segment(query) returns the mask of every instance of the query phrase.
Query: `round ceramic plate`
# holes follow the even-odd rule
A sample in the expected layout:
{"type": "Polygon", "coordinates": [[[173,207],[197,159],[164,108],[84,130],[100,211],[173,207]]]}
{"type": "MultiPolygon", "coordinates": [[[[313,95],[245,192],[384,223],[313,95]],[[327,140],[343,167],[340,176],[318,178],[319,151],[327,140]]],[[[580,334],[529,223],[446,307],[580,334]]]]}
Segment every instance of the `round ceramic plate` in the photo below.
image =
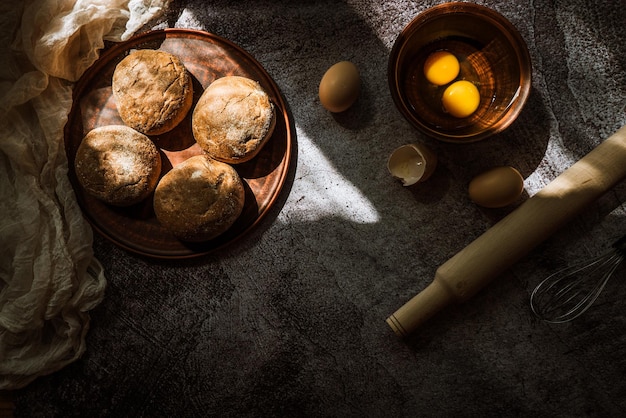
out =
{"type": "MultiPolygon", "coordinates": [[[[277,199],[287,176],[291,157],[292,141],[289,116],[277,85],[254,58],[232,42],[206,32],[182,29],[168,29],[139,35],[125,42],[116,44],[104,52],[75,85],[73,105],[65,130],[65,142],[69,165],[69,176],[84,214],[95,230],[119,246],[136,253],[158,258],[187,258],[206,254],[233,242],[246,234],[260,221],[277,199]],[[234,166],[242,178],[246,189],[245,204],[242,214],[228,231],[213,240],[193,244],[181,242],[161,226],[154,215],[151,198],[131,207],[120,208],[108,205],[85,193],[75,177],[74,164],[76,151],[85,134],[96,127],[123,123],[117,112],[111,89],[112,75],[117,64],[134,49],[158,49],[174,54],[181,59],[192,76],[194,86],[194,105],[206,87],[217,78],[229,75],[245,76],[259,82],[276,107],[277,124],[271,139],[253,160],[234,166]]],[[[173,130],[165,134],[151,137],[160,149],[163,165],[162,175],[180,162],[202,152],[192,136],[191,125],[192,109],[185,120],[173,130]]]]}

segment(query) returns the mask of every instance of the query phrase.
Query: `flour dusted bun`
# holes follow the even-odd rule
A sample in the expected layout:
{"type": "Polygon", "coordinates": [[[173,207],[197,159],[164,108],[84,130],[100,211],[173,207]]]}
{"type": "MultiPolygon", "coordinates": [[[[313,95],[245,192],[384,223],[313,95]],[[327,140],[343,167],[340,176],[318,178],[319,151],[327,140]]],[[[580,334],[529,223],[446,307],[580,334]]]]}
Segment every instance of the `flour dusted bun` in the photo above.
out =
{"type": "Polygon", "coordinates": [[[112,80],[112,91],[119,114],[125,124],[147,135],[158,135],[171,130],[181,122],[192,107],[193,99],[193,88],[191,78],[180,58],[163,51],[145,49],[134,51],[123,59],[115,68],[112,80]]]}
{"type": "Polygon", "coordinates": [[[161,157],[154,143],[146,136],[126,126],[119,125],[97,127],[86,134],[79,146],[75,158],[75,170],[78,181],[89,194],[107,203],[118,206],[128,206],[139,202],[148,197],[155,189],[161,171],[161,157]]]}
{"type": "Polygon", "coordinates": [[[192,125],[194,137],[200,146],[212,157],[217,160],[233,164],[245,162],[255,157],[271,136],[276,122],[275,109],[267,94],[257,82],[247,78],[238,76],[226,76],[216,80],[207,87],[195,107],[192,118],[192,125]]]}
{"type": "Polygon", "coordinates": [[[158,221],[181,240],[193,242],[204,241],[214,238],[223,233],[231,227],[243,210],[245,194],[242,180],[234,168],[225,163],[217,161],[205,155],[197,155],[177,165],[162,178],[157,186],[154,197],[154,210],[158,221]]]}

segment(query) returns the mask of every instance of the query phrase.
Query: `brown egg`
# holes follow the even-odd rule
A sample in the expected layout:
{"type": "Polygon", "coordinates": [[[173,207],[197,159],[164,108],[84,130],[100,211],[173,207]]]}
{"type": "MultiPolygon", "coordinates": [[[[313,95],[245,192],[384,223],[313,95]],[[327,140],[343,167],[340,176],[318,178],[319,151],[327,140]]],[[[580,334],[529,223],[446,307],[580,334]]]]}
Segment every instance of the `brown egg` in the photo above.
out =
{"type": "Polygon", "coordinates": [[[513,167],[504,166],[491,169],[477,176],[470,182],[468,191],[470,199],[479,205],[488,208],[500,208],[512,204],[521,194],[524,188],[524,181],[522,175],[513,167]]]}
{"type": "Polygon", "coordinates": [[[335,113],[344,111],[354,104],[357,99],[360,92],[360,76],[358,70],[354,64],[348,61],[342,61],[335,64],[328,69],[321,80],[319,87],[319,96],[321,104],[328,110],[335,113]]]}

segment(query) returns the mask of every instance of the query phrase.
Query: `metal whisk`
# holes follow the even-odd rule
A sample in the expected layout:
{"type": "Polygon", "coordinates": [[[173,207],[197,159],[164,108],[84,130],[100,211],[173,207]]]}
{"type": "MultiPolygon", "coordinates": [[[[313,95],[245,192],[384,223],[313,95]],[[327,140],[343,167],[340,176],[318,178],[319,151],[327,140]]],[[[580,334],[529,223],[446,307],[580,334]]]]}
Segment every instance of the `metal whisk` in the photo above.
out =
{"type": "Polygon", "coordinates": [[[549,276],[536,286],[530,297],[530,306],[535,315],[547,322],[556,323],[569,322],[584,313],[595,301],[616,269],[626,256],[626,234],[612,244],[612,249],[603,255],[566,267],[549,276]]]}

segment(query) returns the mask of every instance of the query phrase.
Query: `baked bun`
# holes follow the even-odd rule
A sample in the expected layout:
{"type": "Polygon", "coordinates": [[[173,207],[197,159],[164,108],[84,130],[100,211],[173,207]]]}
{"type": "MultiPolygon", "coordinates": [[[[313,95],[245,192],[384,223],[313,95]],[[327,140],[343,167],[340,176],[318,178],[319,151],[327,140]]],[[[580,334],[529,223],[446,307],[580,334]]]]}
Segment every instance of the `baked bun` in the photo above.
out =
{"type": "Polygon", "coordinates": [[[145,49],[135,51],[124,58],[115,68],[112,80],[112,90],[119,115],[125,124],[147,135],[157,135],[170,131],[182,121],[193,105],[193,87],[191,78],[184,65],[178,57],[163,51],[145,49]]]}
{"type": "Polygon", "coordinates": [[[161,158],[158,150],[153,142],[146,136],[126,126],[120,125],[97,127],[86,134],[78,148],[75,158],[75,170],[78,181],[89,194],[107,203],[117,206],[128,206],[139,202],[148,197],[155,189],[161,171],[161,158]]]}
{"type": "Polygon", "coordinates": [[[243,210],[245,195],[243,183],[239,175],[232,166],[212,159],[205,155],[198,155],[190,158],[176,166],[161,178],[154,194],[154,209],[157,220],[167,229],[180,239],[184,241],[196,242],[209,240],[223,233],[231,227],[243,210]]]}
{"type": "Polygon", "coordinates": [[[271,136],[276,122],[275,109],[267,94],[257,82],[247,78],[238,76],[226,76],[216,80],[206,88],[195,107],[192,117],[192,126],[194,137],[203,150],[216,160],[233,164],[245,162],[256,156],[271,136]]]}

